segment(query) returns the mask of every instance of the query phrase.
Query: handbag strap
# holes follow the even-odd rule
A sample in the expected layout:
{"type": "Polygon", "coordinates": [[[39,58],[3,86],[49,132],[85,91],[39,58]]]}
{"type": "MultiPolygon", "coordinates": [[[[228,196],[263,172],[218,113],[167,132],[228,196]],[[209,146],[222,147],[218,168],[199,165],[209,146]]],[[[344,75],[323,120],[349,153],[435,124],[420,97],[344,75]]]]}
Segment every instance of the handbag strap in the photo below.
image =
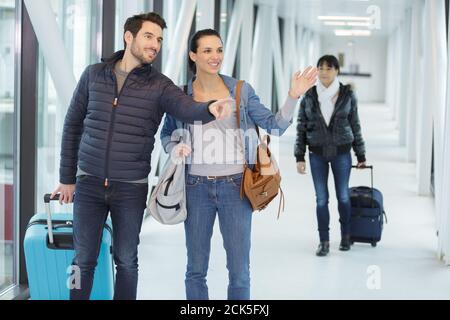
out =
{"type": "Polygon", "coordinates": [[[236,85],[236,112],[237,128],[240,129],[241,129],[240,122],[240,113],[241,95],[242,89],[244,82],[243,80],[239,80],[236,85]]]}
{"type": "MultiPolygon", "coordinates": [[[[240,122],[240,111],[241,95],[242,89],[244,82],[243,80],[239,80],[236,85],[236,107],[237,113],[236,111],[237,128],[240,129],[241,129],[240,122]]],[[[257,125],[256,124],[256,129],[259,140],[261,140],[260,135],[259,129],[257,125]]],[[[270,138],[268,135],[268,145],[270,142],[270,138]]]]}
{"type": "MultiPolygon", "coordinates": [[[[237,127],[239,131],[239,135],[241,139],[241,143],[243,144],[243,148],[245,148],[244,142],[240,133],[241,126],[240,125],[240,113],[241,93],[244,82],[243,80],[239,80],[236,85],[236,115],[237,127]]],[[[280,198],[278,214],[278,219],[279,219],[281,211],[285,212],[284,211],[285,205],[285,200],[283,191],[280,186],[280,198]]],[[[242,181],[240,191],[240,196],[242,200],[244,196],[244,178],[242,181]]],[[[267,151],[270,152],[268,148],[270,141],[270,136],[267,135],[267,141],[266,145],[267,147],[267,151]]],[[[261,138],[258,126],[256,124],[256,130],[259,141],[261,138]]],[[[245,176],[245,170],[248,165],[245,158],[244,171],[245,176]]],[[[259,159],[258,151],[257,156],[259,159]]],[[[267,166],[270,167],[270,164],[267,166]]]]}
{"type": "MultiPolygon", "coordinates": [[[[241,128],[240,121],[241,123],[240,111],[241,95],[242,89],[244,82],[243,80],[239,80],[236,85],[236,114],[237,128],[240,134],[240,130],[241,128]]],[[[259,140],[262,141],[258,125],[255,126],[258,137],[259,140]]],[[[269,146],[271,139],[270,141],[270,136],[267,136],[267,147],[269,146]]],[[[245,144],[243,140],[242,141],[242,137],[239,133],[240,139],[241,137],[241,142],[243,145],[244,151],[245,149],[245,144]]],[[[248,165],[245,158],[245,166],[247,167],[248,165]]]]}
{"type": "MultiPolygon", "coordinates": [[[[236,111],[237,128],[240,129],[241,129],[240,122],[240,111],[241,95],[242,89],[244,82],[243,80],[239,80],[236,85],[236,107],[237,113],[236,111]]],[[[258,139],[262,141],[259,129],[259,128],[256,124],[255,128],[258,136],[258,139]]],[[[267,135],[267,145],[268,147],[271,141],[271,140],[269,135],[267,135]]]]}
{"type": "MultiPolygon", "coordinates": [[[[241,126],[240,124],[241,120],[240,113],[241,95],[242,89],[244,82],[243,80],[239,80],[236,85],[236,93],[235,97],[236,103],[236,119],[237,123],[238,135],[240,138],[244,152],[245,154],[245,142],[242,138],[241,131],[241,126]]],[[[244,172],[248,165],[244,155],[244,172]]]]}
{"type": "Polygon", "coordinates": [[[279,191],[280,189],[280,199],[278,213],[277,220],[279,219],[281,211],[282,212],[284,212],[285,208],[285,199],[283,191],[280,186],[279,191]]]}
{"type": "MultiPolygon", "coordinates": [[[[241,135],[240,116],[240,115],[241,93],[244,82],[243,80],[239,80],[236,85],[236,93],[235,97],[236,103],[236,118],[237,122],[238,136],[239,136],[244,149],[245,151],[245,147],[244,142],[241,135]]],[[[241,201],[244,197],[244,179],[242,179],[240,191],[240,195],[241,201]]],[[[244,155],[244,166],[243,173],[245,176],[245,172],[247,167],[247,162],[244,155]]]]}

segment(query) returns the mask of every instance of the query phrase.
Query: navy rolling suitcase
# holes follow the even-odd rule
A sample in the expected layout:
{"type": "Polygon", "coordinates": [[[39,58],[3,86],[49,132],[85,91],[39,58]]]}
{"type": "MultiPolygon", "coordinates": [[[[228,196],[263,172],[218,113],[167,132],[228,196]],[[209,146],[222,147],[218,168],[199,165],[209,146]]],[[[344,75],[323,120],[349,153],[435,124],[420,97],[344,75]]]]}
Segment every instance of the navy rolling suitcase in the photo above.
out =
{"type": "MultiPolygon", "coordinates": [[[[351,227],[350,229],[351,243],[357,242],[370,243],[374,248],[381,239],[384,222],[384,218],[386,217],[383,204],[383,194],[377,189],[373,188],[373,166],[368,166],[364,169],[371,169],[371,187],[361,186],[350,188],[351,212],[351,227]]],[[[357,168],[355,165],[353,168],[357,168]]]]}
{"type": "MultiPolygon", "coordinates": [[[[24,242],[25,259],[31,300],[68,300],[70,287],[77,285],[76,272],[72,274],[72,261],[74,257],[73,243],[72,214],[50,214],[50,195],[46,195],[44,199],[46,208],[46,214],[37,214],[31,218],[26,231],[24,242]]],[[[97,266],[95,272],[91,300],[109,300],[113,299],[114,279],[114,265],[112,255],[112,225],[110,219],[105,222],[97,266]]]]}

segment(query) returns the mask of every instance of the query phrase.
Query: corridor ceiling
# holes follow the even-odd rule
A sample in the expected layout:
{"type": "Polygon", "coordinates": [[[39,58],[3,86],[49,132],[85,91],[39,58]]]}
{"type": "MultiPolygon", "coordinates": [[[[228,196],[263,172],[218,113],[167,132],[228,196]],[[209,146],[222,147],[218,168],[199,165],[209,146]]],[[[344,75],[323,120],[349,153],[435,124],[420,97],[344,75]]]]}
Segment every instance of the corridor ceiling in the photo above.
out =
{"type": "Polygon", "coordinates": [[[373,12],[379,12],[380,16],[380,20],[379,29],[372,30],[373,35],[381,36],[385,36],[389,34],[399,25],[403,18],[407,9],[411,7],[415,0],[278,0],[279,11],[282,16],[287,16],[295,14],[297,21],[302,25],[307,26],[323,34],[333,34],[335,29],[368,29],[367,27],[345,26],[326,26],[323,21],[318,19],[319,16],[338,16],[367,17],[371,16],[373,12]]]}

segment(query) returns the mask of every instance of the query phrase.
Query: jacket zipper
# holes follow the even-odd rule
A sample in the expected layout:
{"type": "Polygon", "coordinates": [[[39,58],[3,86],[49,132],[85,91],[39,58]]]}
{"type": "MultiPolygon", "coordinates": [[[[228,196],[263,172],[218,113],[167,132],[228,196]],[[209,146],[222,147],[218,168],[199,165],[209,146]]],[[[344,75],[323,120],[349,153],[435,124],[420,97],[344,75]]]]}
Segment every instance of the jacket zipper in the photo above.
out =
{"type": "Polygon", "coordinates": [[[131,73],[135,70],[133,69],[127,76],[119,93],[118,89],[117,78],[113,70],[113,74],[115,89],[115,96],[111,106],[113,107],[110,121],[110,125],[109,130],[106,150],[105,165],[105,177],[104,186],[105,188],[109,186],[109,169],[110,159],[109,161],[110,156],[111,140],[112,140],[116,111],[119,103],[119,99],[131,73]]]}
{"type": "Polygon", "coordinates": [[[339,96],[336,102],[335,108],[330,119],[330,124],[331,124],[335,117],[337,110],[341,107],[341,103],[342,105],[345,103],[342,103],[346,100],[348,96],[348,92],[346,92],[345,95],[339,96]]]}

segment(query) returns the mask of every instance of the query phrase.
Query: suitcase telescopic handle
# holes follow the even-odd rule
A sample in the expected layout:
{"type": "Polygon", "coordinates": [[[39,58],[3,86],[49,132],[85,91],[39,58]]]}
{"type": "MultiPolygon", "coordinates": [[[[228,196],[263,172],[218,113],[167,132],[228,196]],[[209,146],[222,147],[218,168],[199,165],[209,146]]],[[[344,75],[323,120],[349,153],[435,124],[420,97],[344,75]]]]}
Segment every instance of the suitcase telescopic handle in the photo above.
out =
{"type": "Polygon", "coordinates": [[[49,242],[50,244],[54,244],[53,230],[51,212],[50,205],[50,201],[53,200],[55,201],[60,199],[58,194],[58,199],[56,199],[56,195],[54,199],[50,199],[51,194],[46,194],[44,197],[45,208],[47,217],[47,222],[49,242]]]}
{"type": "Polygon", "coordinates": [[[374,186],[374,181],[373,172],[374,168],[371,164],[371,166],[367,166],[359,167],[355,165],[351,167],[354,169],[358,169],[363,170],[370,169],[371,171],[371,186],[372,192],[373,194],[374,186]]]}
{"type": "Polygon", "coordinates": [[[371,182],[372,200],[372,207],[374,207],[374,180],[373,171],[374,167],[372,165],[368,166],[359,167],[354,165],[352,168],[357,169],[363,170],[370,169],[371,171],[371,182]]]}
{"type": "Polygon", "coordinates": [[[50,202],[53,201],[59,201],[61,195],[57,194],[56,194],[52,200],[51,198],[51,194],[45,194],[44,197],[45,208],[47,217],[47,225],[48,229],[49,243],[54,245],[53,229],[51,211],[50,206],[50,202]]]}

